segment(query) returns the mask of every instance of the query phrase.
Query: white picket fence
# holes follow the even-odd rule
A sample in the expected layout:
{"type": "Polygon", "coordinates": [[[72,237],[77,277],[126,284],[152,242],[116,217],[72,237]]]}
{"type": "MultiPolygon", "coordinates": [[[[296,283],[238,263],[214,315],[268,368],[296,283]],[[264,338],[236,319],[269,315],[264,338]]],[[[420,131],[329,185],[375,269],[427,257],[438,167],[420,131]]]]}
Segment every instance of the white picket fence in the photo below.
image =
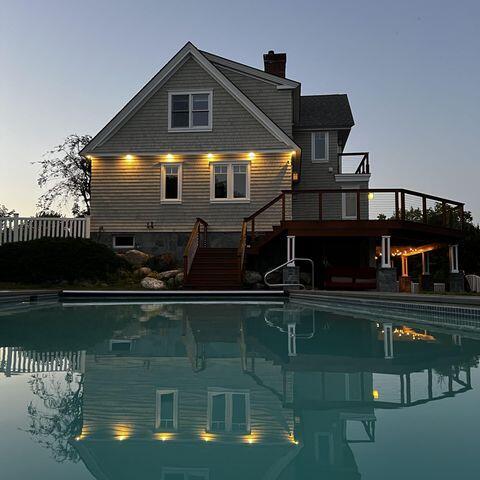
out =
{"type": "Polygon", "coordinates": [[[77,238],[90,238],[90,218],[55,218],[33,217],[21,217],[16,214],[14,216],[6,217],[0,217],[0,245],[7,243],[32,240],[45,237],[60,238],[70,237],[77,238]]]}
{"type": "Polygon", "coordinates": [[[471,274],[465,276],[469,284],[470,288],[472,292],[480,293],[480,276],[471,274]]]}

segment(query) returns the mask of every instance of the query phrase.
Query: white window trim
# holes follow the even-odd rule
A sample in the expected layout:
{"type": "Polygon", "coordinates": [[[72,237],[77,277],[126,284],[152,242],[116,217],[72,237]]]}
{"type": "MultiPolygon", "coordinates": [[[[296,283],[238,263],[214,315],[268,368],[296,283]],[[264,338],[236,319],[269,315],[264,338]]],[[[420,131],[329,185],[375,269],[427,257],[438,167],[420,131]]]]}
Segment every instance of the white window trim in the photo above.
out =
{"type": "MultiPolygon", "coordinates": [[[[127,351],[131,352],[132,351],[133,341],[132,339],[111,339],[109,342],[109,351],[113,353],[114,353],[118,353],[116,352],[113,352],[113,345],[116,344],[124,344],[128,343],[129,345],[129,350],[127,351]]],[[[124,353],[124,351],[120,352],[118,352],[119,353],[124,353]]]]}
{"type": "Polygon", "coordinates": [[[194,131],[199,132],[203,131],[205,132],[212,131],[213,127],[213,92],[212,88],[207,90],[199,90],[177,91],[168,91],[168,132],[189,132],[194,131]],[[172,127],[172,95],[189,95],[189,127],[172,127]],[[209,110],[208,121],[208,126],[193,126],[192,123],[193,100],[192,96],[195,94],[208,94],[208,106],[209,110]]]}
{"type": "Polygon", "coordinates": [[[178,204],[182,203],[182,198],[183,176],[183,167],[182,163],[178,162],[170,162],[166,163],[161,163],[161,203],[174,204],[178,204]],[[165,198],[166,188],[166,173],[165,168],[168,166],[178,166],[178,199],[169,199],[165,198]]]}
{"type": "Polygon", "coordinates": [[[113,238],[113,248],[116,249],[128,249],[135,248],[135,236],[133,235],[123,234],[121,235],[114,235],[113,238]],[[118,237],[132,237],[133,241],[133,242],[131,245],[119,246],[116,245],[116,238],[118,237]]]}
{"type": "Polygon", "coordinates": [[[174,431],[178,430],[178,389],[156,389],[156,405],[155,428],[156,430],[167,431],[174,431]],[[165,394],[173,394],[174,395],[173,400],[173,428],[165,428],[160,425],[161,419],[161,396],[165,394]]]}
{"type": "Polygon", "coordinates": [[[329,132],[327,131],[313,131],[311,134],[311,159],[312,163],[328,163],[329,161],[329,132]],[[325,152],[325,158],[316,158],[315,155],[316,154],[315,149],[315,135],[318,133],[324,133],[325,135],[325,143],[326,147],[325,152]]]}
{"type": "Polygon", "coordinates": [[[206,431],[214,433],[225,433],[243,435],[250,434],[251,430],[250,405],[250,394],[249,390],[234,390],[230,389],[226,390],[219,388],[212,388],[208,390],[207,407],[207,422],[206,431]],[[245,396],[246,429],[246,431],[238,432],[232,432],[232,418],[233,414],[232,409],[233,402],[232,397],[233,394],[241,394],[245,396]],[[213,396],[217,395],[222,394],[226,395],[225,410],[226,408],[225,417],[225,432],[212,432],[213,396]]]}
{"type": "Polygon", "coordinates": [[[215,161],[210,163],[210,203],[250,203],[250,191],[251,169],[250,161],[215,161]],[[234,179],[233,168],[234,165],[247,165],[246,182],[246,197],[242,198],[233,198],[233,192],[234,179]],[[221,165],[227,166],[227,198],[215,198],[214,167],[221,165]]]}
{"type": "MultiPolygon", "coordinates": [[[[347,216],[346,213],[346,197],[345,193],[342,193],[342,220],[357,220],[357,215],[356,212],[354,216],[347,216]]],[[[351,190],[359,189],[361,187],[358,185],[348,185],[348,187],[343,186],[340,188],[344,189],[351,190]]]]}

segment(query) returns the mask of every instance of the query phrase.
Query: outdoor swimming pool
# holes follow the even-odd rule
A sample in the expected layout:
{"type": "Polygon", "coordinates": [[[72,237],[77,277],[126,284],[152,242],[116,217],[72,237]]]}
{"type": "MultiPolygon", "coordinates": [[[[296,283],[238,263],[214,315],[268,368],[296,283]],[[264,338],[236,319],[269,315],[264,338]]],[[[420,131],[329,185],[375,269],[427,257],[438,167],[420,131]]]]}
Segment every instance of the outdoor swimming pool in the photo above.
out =
{"type": "Polygon", "coordinates": [[[472,479],[480,477],[479,433],[480,429],[480,326],[470,325],[468,331],[446,327],[444,321],[422,324],[406,314],[397,322],[387,314],[335,310],[276,299],[196,300],[155,303],[45,303],[0,310],[0,479],[154,479],[158,480],[299,479],[472,479]]]}

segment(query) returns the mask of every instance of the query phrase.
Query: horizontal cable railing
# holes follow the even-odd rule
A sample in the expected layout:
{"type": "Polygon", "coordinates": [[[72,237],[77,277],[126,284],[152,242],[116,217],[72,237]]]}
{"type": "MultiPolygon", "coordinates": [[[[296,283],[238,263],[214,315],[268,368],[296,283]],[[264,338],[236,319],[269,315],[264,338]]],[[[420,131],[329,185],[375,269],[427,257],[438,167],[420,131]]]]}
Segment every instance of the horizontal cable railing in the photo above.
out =
{"type": "Polygon", "coordinates": [[[33,240],[46,237],[57,238],[64,238],[68,237],[79,238],[90,238],[90,218],[56,218],[34,217],[21,217],[16,214],[14,216],[4,217],[0,217],[0,245],[7,243],[33,240]]]}
{"type": "MultiPolygon", "coordinates": [[[[462,229],[464,222],[464,203],[405,189],[390,189],[375,188],[371,189],[321,189],[285,190],[280,194],[244,220],[247,225],[247,235],[252,243],[259,231],[266,231],[257,227],[262,214],[275,211],[274,217],[281,223],[287,220],[310,221],[331,221],[368,220],[413,222],[453,229],[462,229]]],[[[270,222],[273,215],[269,215],[270,222]]]]}

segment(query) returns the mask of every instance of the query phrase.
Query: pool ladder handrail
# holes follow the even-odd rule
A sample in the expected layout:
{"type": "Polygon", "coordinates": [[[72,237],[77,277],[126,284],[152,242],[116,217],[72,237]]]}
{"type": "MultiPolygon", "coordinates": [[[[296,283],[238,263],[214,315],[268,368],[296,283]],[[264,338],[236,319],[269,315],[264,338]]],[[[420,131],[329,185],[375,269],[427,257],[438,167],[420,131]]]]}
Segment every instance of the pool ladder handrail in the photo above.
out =
{"type": "Polygon", "coordinates": [[[306,290],[306,286],[301,283],[269,283],[266,278],[271,274],[280,269],[284,267],[297,261],[305,261],[310,263],[312,271],[311,278],[311,290],[314,290],[314,263],[312,259],[306,258],[295,257],[265,273],[264,277],[264,281],[267,286],[272,287],[292,287],[296,286],[306,290]]]}

